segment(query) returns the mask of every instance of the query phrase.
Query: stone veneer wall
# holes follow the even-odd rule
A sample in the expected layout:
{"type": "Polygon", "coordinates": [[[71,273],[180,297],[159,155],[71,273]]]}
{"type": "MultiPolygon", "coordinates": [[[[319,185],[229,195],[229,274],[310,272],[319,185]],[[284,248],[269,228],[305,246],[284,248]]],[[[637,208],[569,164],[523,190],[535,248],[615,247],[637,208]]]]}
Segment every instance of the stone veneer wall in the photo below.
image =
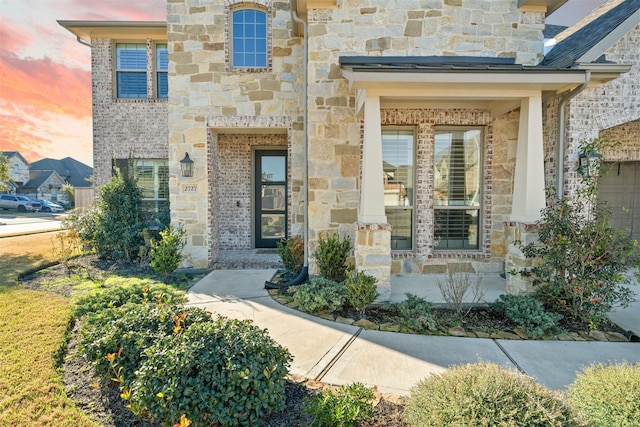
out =
{"type": "MultiPolygon", "coordinates": [[[[303,60],[301,38],[293,36],[289,2],[222,0],[168,0],[169,78],[169,118],[171,125],[169,154],[172,221],[184,223],[190,237],[185,250],[185,265],[200,266],[209,265],[223,235],[213,226],[219,194],[215,187],[216,159],[219,154],[218,140],[208,128],[221,117],[233,122],[240,117],[250,127],[259,128],[264,117],[284,117],[290,121],[292,204],[292,233],[302,229],[301,194],[303,136],[301,132],[303,60]],[[233,70],[229,64],[228,18],[231,7],[255,4],[268,11],[271,33],[269,67],[265,70],[233,70]],[[177,178],[178,162],[187,151],[195,162],[195,175],[192,179],[177,178]]],[[[319,233],[337,229],[352,234],[359,204],[360,141],[360,120],[355,114],[355,94],[341,75],[338,58],[342,55],[417,55],[456,55],[515,58],[518,63],[536,65],[542,57],[542,30],[544,26],[544,13],[518,11],[517,0],[476,1],[458,0],[391,0],[382,4],[377,0],[345,0],[335,8],[309,10],[309,129],[309,212],[310,254],[315,250],[319,233]]],[[[485,254],[500,253],[501,237],[492,214],[486,216],[483,250],[485,254]]],[[[496,213],[493,199],[487,199],[485,204],[496,213]]],[[[314,273],[314,261],[310,259],[310,270],[314,273]]]]}
{"type": "MultiPolygon", "coordinates": [[[[224,175],[225,159],[232,159],[241,168],[251,164],[250,150],[246,141],[235,151],[224,143],[235,139],[227,129],[236,129],[234,133],[250,133],[256,135],[255,144],[270,140],[273,127],[288,135],[285,140],[290,143],[290,181],[293,194],[291,217],[297,222],[300,218],[299,192],[302,180],[302,113],[301,102],[303,71],[302,54],[303,50],[301,38],[294,36],[289,2],[222,0],[168,0],[167,7],[169,66],[169,119],[171,123],[169,160],[172,213],[172,222],[185,224],[189,238],[184,254],[183,266],[210,267],[220,249],[246,249],[250,243],[251,235],[230,237],[232,227],[228,224],[230,212],[222,199],[229,192],[228,188],[218,188],[218,178],[224,175]],[[267,69],[233,69],[229,62],[229,19],[232,8],[252,5],[266,11],[268,16],[270,56],[267,69]],[[192,178],[178,177],[179,161],[187,151],[195,163],[195,172],[192,178]],[[240,158],[240,151],[246,157],[240,158]]],[[[244,211],[238,230],[244,234],[250,224],[248,211],[244,211]]],[[[301,226],[293,224],[292,233],[298,232],[301,226]]],[[[242,173],[251,174],[250,166],[242,173]]],[[[252,185],[249,179],[244,185],[252,185]]]]}
{"type": "MultiPolygon", "coordinates": [[[[587,89],[570,102],[567,158],[565,162],[566,178],[570,192],[577,188],[578,180],[576,170],[579,153],[579,145],[581,140],[591,140],[608,134],[605,130],[628,123],[634,122],[640,119],[640,48],[640,23],[624,37],[605,52],[607,60],[622,64],[632,64],[631,70],[620,77],[599,87],[587,89]]],[[[640,152],[636,147],[639,133],[634,135],[632,131],[638,127],[630,123],[624,129],[625,138],[629,137],[624,145],[614,151],[602,153],[605,160],[621,160],[620,156],[628,156],[623,160],[640,160],[640,152]]],[[[609,134],[616,135],[612,130],[609,134]]],[[[623,136],[619,131],[617,135],[623,136]]]]}
{"type": "MultiPolygon", "coordinates": [[[[94,142],[93,152],[94,162],[94,185],[96,189],[111,180],[113,158],[127,158],[131,155],[136,158],[153,159],[168,159],[168,117],[166,100],[152,98],[155,92],[152,78],[148,78],[148,87],[149,99],[116,99],[116,86],[114,82],[115,58],[114,50],[116,41],[108,38],[92,38],[92,47],[93,134],[94,142]]],[[[154,40],[146,39],[147,53],[148,75],[152,75],[154,40]]]]}

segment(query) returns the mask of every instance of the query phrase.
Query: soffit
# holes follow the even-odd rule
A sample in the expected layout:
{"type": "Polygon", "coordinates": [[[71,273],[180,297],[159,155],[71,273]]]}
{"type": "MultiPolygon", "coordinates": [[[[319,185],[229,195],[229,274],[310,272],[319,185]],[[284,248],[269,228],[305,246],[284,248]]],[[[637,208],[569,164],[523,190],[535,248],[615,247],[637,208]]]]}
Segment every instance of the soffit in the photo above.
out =
{"type": "Polygon", "coordinates": [[[160,21],[65,21],[59,20],[58,23],[80,39],[90,44],[93,37],[94,38],[131,39],[144,39],[149,38],[163,40],[167,40],[167,23],[160,21]]]}

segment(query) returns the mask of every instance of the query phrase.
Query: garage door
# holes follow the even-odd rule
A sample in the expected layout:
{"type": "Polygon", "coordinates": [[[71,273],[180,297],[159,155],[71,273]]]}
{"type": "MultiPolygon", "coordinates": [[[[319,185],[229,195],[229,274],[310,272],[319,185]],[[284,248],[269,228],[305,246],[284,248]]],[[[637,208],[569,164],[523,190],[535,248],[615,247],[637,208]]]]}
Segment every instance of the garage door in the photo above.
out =
{"type": "Polygon", "coordinates": [[[635,239],[640,241],[640,162],[617,162],[615,163],[606,163],[600,178],[600,185],[599,200],[607,202],[612,212],[611,225],[616,228],[629,230],[635,239]]]}

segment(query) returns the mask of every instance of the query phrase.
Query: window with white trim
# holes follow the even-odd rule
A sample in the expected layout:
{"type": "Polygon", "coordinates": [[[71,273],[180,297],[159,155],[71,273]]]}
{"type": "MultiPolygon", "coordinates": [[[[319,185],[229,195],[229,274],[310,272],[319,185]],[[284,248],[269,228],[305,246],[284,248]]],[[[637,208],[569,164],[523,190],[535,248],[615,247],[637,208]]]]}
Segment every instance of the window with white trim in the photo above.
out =
{"type": "Polygon", "coordinates": [[[414,157],[414,131],[410,129],[382,129],[382,146],[385,212],[388,221],[391,225],[391,250],[411,250],[413,246],[413,229],[415,176],[414,157]]]}
{"type": "Polygon", "coordinates": [[[483,131],[477,128],[445,128],[435,130],[434,159],[434,250],[480,250],[480,234],[482,195],[482,176],[483,172],[482,161],[483,131]]]}
{"type": "Polygon", "coordinates": [[[267,46],[267,13],[262,10],[246,8],[242,8],[231,11],[231,44],[230,48],[231,54],[231,66],[235,68],[267,68],[268,47],[267,46]]]}
{"type": "Polygon", "coordinates": [[[155,51],[156,73],[156,96],[160,99],[168,99],[168,52],[166,43],[157,43],[155,51]]]}
{"type": "Polygon", "coordinates": [[[116,74],[117,98],[132,99],[147,99],[147,47],[145,43],[116,43],[116,74]]]}

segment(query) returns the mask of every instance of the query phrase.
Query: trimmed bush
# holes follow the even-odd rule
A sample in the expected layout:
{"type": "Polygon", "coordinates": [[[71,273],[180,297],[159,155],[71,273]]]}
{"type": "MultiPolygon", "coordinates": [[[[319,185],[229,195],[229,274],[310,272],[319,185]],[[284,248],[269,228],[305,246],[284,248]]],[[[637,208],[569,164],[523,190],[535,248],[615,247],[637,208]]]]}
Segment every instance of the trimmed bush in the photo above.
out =
{"type": "Polygon", "coordinates": [[[556,333],[558,330],[558,322],[563,316],[559,314],[545,311],[543,304],[534,297],[525,295],[500,295],[499,300],[489,305],[494,309],[503,314],[508,318],[523,328],[528,335],[534,338],[543,335],[556,333]]]}
{"type": "Polygon", "coordinates": [[[187,329],[194,324],[212,322],[211,315],[203,309],[192,307],[188,308],[174,305],[170,306],[150,304],[141,305],[129,303],[120,307],[103,310],[100,315],[88,319],[83,324],[81,331],[80,351],[93,365],[98,375],[108,378],[113,378],[116,373],[122,388],[127,388],[133,380],[142,360],[143,351],[157,342],[187,329]],[[115,355],[108,359],[107,355],[115,355]]]}
{"type": "Polygon", "coordinates": [[[299,308],[310,313],[315,313],[323,311],[327,311],[332,312],[343,306],[345,299],[345,290],[344,285],[324,278],[313,278],[309,283],[303,284],[297,287],[293,296],[294,300],[299,304],[299,308]]]}
{"type": "Polygon", "coordinates": [[[141,304],[149,302],[160,304],[177,304],[186,302],[186,295],[172,287],[160,284],[148,285],[121,285],[99,289],[85,293],[76,301],[74,312],[75,317],[80,317],[89,313],[96,313],[108,308],[115,308],[120,307],[128,303],[141,304]]]}
{"type": "Polygon", "coordinates": [[[346,279],[347,275],[347,259],[352,249],[351,243],[348,237],[341,238],[335,233],[324,238],[320,237],[318,241],[318,246],[314,254],[320,273],[325,278],[340,283],[346,279]]]}
{"type": "Polygon", "coordinates": [[[151,239],[150,265],[154,271],[163,275],[167,276],[177,269],[182,259],[181,252],[186,242],[184,237],[187,232],[182,228],[177,228],[170,225],[160,232],[161,239],[158,241],[151,239]]]}
{"type": "Polygon", "coordinates": [[[491,363],[480,363],[456,366],[449,369],[446,373],[426,378],[413,388],[405,409],[405,418],[409,425],[414,427],[443,426],[552,426],[564,427],[580,425],[572,411],[560,398],[558,394],[543,387],[530,378],[491,363]]]}
{"type": "Polygon", "coordinates": [[[364,313],[367,306],[374,302],[379,295],[376,285],[376,278],[363,272],[350,272],[345,282],[345,296],[347,303],[357,310],[361,313],[364,313]]]}
{"type": "Polygon", "coordinates": [[[277,242],[277,251],[284,265],[285,269],[295,275],[299,274],[302,268],[304,260],[304,240],[299,236],[294,236],[290,238],[281,240],[277,242]]]}
{"type": "Polygon", "coordinates": [[[309,403],[305,410],[312,418],[312,422],[311,426],[324,427],[348,427],[356,425],[357,421],[372,417],[374,413],[373,408],[374,393],[373,390],[360,383],[355,383],[348,385],[344,385],[336,390],[327,389],[315,396],[309,403]]]}
{"type": "Polygon", "coordinates": [[[147,414],[151,419],[174,424],[184,415],[196,425],[237,426],[251,426],[260,425],[260,420],[267,414],[281,410],[285,407],[285,377],[290,359],[289,352],[270,338],[265,330],[259,329],[247,321],[219,318],[213,322],[197,324],[178,334],[158,341],[144,352],[145,357],[131,389],[131,405],[134,412],[147,414]]]}
{"type": "Polygon", "coordinates": [[[640,364],[633,365],[625,363],[611,366],[595,365],[588,367],[578,374],[576,380],[568,388],[568,401],[587,422],[590,426],[599,427],[611,426],[622,427],[640,426],[640,364]]]}
{"type": "Polygon", "coordinates": [[[436,330],[436,321],[432,313],[432,304],[423,298],[407,293],[407,299],[393,306],[399,315],[398,323],[402,325],[418,332],[423,332],[426,330],[436,330]]]}

